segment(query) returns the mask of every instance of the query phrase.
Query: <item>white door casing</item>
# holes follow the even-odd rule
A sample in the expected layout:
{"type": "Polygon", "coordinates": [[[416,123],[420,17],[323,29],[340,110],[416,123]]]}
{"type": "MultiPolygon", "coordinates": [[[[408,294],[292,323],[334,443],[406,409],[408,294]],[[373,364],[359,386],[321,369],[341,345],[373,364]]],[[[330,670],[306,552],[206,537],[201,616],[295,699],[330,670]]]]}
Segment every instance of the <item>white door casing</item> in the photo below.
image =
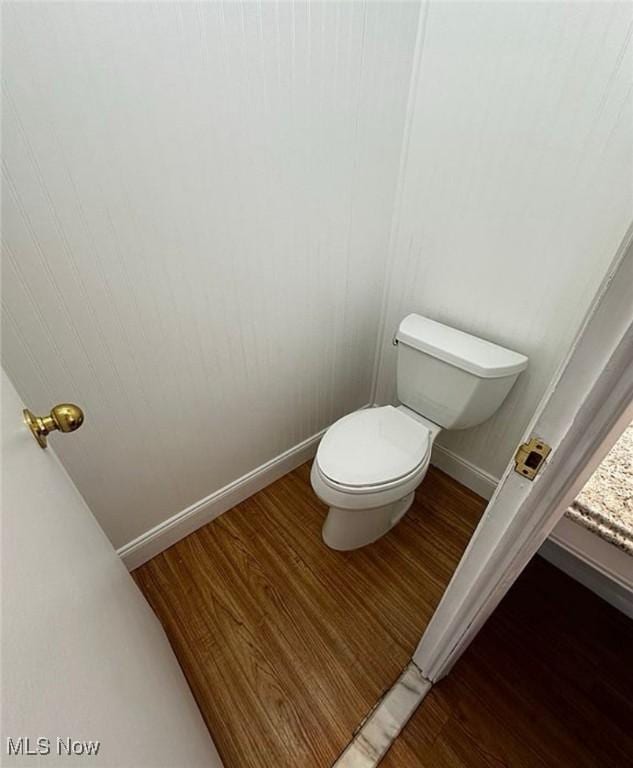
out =
{"type": "MultiPolygon", "coordinates": [[[[21,421],[23,404],[3,370],[2,377],[2,522],[1,727],[0,765],[22,765],[33,760],[50,765],[88,765],[124,768],[222,767],[220,759],[162,628],[50,446],[42,451],[21,421]],[[8,755],[8,737],[15,747],[20,737],[29,737],[31,750],[41,748],[36,739],[49,739],[50,755],[38,759],[8,755]],[[82,758],[64,753],[69,740],[101,742],[97,755],[82,758]]],[[[49,443],[73,436],[53,435],[49,443]]]]}
{"type": "Polygon", "coordinates": [[[609,273],[595,299],[567,356],[547,390],[523,437],[538,436],[553,448],[545,466],[532,483],[514,472],[514,461],[510,462],[412,658],[428,679],[435,682],[447,674],[556,524],[568,506],[633,417],[633,225],[627,232],[609,273]]]}

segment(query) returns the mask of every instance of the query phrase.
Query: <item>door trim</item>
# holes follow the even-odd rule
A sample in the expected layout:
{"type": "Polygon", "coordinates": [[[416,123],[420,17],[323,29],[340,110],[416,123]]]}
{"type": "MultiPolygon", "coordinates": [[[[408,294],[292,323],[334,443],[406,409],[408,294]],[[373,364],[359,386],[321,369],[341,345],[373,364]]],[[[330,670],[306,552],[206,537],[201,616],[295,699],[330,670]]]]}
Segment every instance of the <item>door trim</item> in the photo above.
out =
{"type": "Polygon", "coordinates": [[[513,472],[514,462],[510,462],[412,658],[429,680],[437,681],[447,674],[498,604],[511,585],[547,537],[570,503],[633,417],[633,231],[631,226],[564,362],[552,381],[524,436],[538,435],[553,448],[542,472],[531,482],[513,472]]]}

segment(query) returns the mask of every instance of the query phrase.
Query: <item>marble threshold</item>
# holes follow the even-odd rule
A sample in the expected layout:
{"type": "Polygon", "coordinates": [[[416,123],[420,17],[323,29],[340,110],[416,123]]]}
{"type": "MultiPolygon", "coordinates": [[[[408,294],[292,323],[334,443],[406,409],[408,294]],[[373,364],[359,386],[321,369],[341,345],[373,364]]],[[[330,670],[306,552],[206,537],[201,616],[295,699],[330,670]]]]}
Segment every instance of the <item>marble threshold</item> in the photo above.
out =
{"type": "Polygon", "coordinates": [[[378,765],[392,744],[422,701],[432,685],[422,674],[414,662],[410,662],[398,679],[394,684],[378,702],[359,727],[348,746],[334,764],[333,768],[373,768],[378,765]]]}

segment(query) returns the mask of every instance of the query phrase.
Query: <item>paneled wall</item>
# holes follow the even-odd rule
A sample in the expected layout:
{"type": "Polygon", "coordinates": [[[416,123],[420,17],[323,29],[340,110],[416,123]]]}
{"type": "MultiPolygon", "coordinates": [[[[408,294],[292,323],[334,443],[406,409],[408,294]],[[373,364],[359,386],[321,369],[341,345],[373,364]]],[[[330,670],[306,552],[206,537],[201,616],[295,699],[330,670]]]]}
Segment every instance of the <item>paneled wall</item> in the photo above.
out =
{"type": "Polygon", "coordinates": [[[120,546],[319,431],[341,415],[372,400],[385,403],[394,397],[393,331],[401,317],[414,310],[528,354],[531,363],[499,413],[482,427],[440,436],[441,446],[492,475],[500,475],[551,376],[567,349],[632,215],[631,5],[620,3],[451,3],[341,2],[328,3],[10,3],[3,6],[3,364],[29,406],[43,412],[56,401],[75,400],[85,407],[88,421],[78,434],[55,442],[64,464],[115,545],[120,546]]]}
{"type": "Polygon", "coordinates": [[[385,301],[377,400],[384,403],[393,397],[395,351],[390,342],[399,319],[412,310],[527,354],[531,362],[498,414],[479,428],[440,435],[439,445],[494,476],[500,476],[548,383],[564,355],[632,217],[633,117],[631,102],[631,5],[622,3],[432,3],[426,10],[396,213],[385,301]]]}
{"type": "Polygon", "coordinates": [[[54,441],[64,464],[116,547],[293,446],[369,399],[385,264],[419,8],[416,3],[77,3],[5,3],[3,37],[3,365],[32,410],[45,412],[55,401],[78,401],[87,411],[86,425],[74,436],[54,441]]]}

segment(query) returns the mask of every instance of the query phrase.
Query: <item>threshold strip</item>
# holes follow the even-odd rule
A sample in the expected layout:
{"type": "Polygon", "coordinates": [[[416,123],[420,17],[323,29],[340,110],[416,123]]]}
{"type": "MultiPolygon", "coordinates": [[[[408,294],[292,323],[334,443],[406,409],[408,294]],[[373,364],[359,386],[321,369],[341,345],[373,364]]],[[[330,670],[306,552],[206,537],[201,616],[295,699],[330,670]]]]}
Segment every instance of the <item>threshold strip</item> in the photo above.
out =
{"type": "Polygon", "coordinates": [[[415,663],[411,661],[394,684],[378,702],[358,728],[349,744],[334,764],[332,768],[373,768],[377,766],[431,688],[432,683],[425,678],[415,663]]]}

